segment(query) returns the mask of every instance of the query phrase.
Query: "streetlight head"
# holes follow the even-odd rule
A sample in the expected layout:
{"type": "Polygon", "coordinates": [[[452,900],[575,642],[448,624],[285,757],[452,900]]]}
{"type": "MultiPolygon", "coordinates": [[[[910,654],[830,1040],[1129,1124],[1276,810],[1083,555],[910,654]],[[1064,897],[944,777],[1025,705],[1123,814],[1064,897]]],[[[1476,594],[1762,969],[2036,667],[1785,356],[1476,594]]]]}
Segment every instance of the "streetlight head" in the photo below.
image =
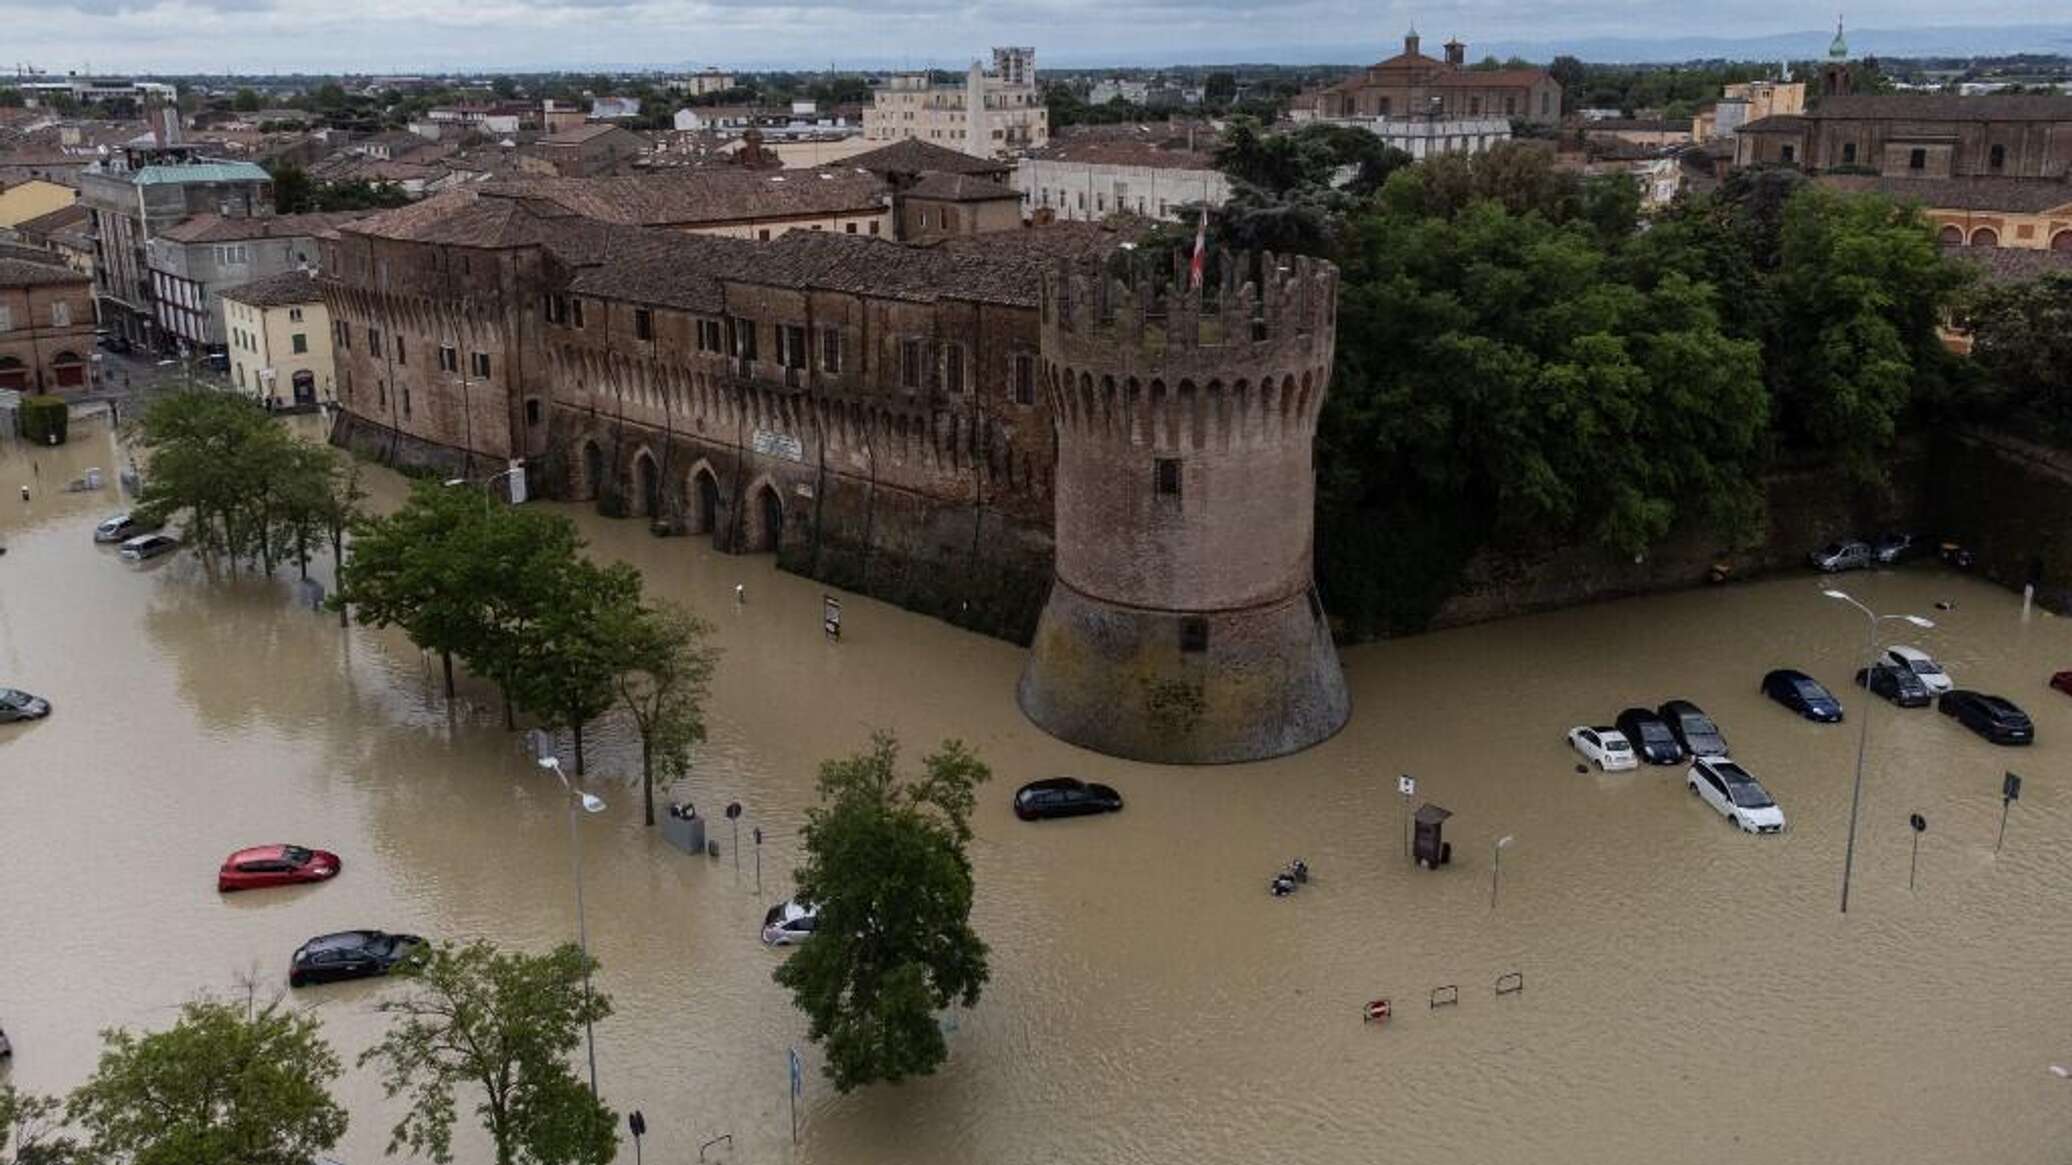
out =
{"type": "Polygon", "coordinates": [[[443,485],[448,488],[459,487],[467,484],[466,479],[462,478],[454,478],[443,481],[443,485]]]}
{"type": "Polygon", "coordinates": [[[558,757],[553,756],[541,757],[537,762],[540,767],[553,770],[559,772],[561,767],[558,757]]]}
{"type": "Polygon", "coordinates": [[[1933,621],[1924,617],[1912,614],[1904,616],[1905,620],[1914,626],[1926,629],[1933,629],[1936,625],[1933,621]]]}
{"type": "Polygon", "coordinates": [[[1505,848],[1509,846],[1514,842],[1514,835],[1505,835],[1496,842],[1497,848],[1505,848]]]}
{"type": "Polygon", "coordinates": [[[1851,601],[1851,596],[1840,590],[1831,588],[1825,589],[1821,592],[1827,598],[1843,601],[1851,601]]]}
{"type": "Polygon", "coordinates": [[[579,796],[582,807],[586,812],[594,814],[601,812],[607,807],[605,801],[601,798],[589,793],[584,793],[579,796]]]}

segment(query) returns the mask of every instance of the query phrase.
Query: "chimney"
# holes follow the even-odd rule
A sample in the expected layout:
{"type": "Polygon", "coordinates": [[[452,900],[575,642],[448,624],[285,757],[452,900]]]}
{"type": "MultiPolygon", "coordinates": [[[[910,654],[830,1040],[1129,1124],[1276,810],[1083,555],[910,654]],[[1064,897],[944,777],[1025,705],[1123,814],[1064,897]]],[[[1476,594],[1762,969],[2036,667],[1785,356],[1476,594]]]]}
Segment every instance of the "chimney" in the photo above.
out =
{"type": "Polygon", "coordinates": [[[1408,32],[1404,39],[1404,55],[1414,57],[1419,55],[1420,38],[1414,26],[1408,32]]]}
{"type": "Polygon", "coordinates": [[[1446,63],[1458,67],[1463,67],[1465,63],[1465,57],[1466,45],[1455,37],[1447,41],[1444,47],[1446,63]]]}

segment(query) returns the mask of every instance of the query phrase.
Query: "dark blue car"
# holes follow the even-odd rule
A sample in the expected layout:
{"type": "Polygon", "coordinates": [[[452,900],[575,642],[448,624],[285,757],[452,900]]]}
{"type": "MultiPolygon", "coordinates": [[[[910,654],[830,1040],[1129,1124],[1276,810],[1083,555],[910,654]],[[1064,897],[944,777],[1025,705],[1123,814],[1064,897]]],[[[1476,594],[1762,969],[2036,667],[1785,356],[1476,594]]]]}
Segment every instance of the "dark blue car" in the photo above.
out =
{"type": "Polygon", "coordinates": [[[1793,669],[1777,669],[1767,674],[1762,681],[1762,690],[1765,695],[1810,720],[1825,723],[1838,723],[1844,718],[1841,703],[1823,686],[1804,673],[1793,669]]]}

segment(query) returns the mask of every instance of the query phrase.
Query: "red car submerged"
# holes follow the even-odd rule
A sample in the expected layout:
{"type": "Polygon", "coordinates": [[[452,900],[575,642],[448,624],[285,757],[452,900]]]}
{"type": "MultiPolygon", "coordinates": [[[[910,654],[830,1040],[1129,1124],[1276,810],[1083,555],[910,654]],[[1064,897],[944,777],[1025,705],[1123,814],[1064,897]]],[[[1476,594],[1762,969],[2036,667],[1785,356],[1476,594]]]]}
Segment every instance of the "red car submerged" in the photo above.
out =
{"type": "Polygon", "coordinates": [[[341,871],[341,861],[334,853],[292,845],[269,845],[244,849],[231,854],[220,867],[217,888],[222,892],[327,880],[341,871]]]}
{"type": "Polygon", "coordinates": [[[2072,695],[2072,671],[2059,671],[2052,675],[2049,682],[2050,687],[2066,694],[2072,695]]]}

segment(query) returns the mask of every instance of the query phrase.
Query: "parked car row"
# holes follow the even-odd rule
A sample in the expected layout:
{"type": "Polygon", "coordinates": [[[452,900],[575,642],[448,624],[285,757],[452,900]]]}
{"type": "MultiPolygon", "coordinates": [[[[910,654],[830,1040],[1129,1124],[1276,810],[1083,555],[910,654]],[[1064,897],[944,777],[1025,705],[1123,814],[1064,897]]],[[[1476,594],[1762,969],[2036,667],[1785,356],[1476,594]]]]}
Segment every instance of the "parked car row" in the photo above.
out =
{"type": "Polygon", "coordinates": [[[127,561],[143,561],[169,553],[178,548],[180,543],[176,536],[159,532],[159,523],[148,521],[130,512],[111,515],[95,527],[94,542],[104,544],[119,543],[118,556],[127,561]]]}
{"type": "Polygon", "coordinates": [[[1918,556],[1928,549],[1926,540],[1919,535],[1901,532],[1882,534],[1873,540],[1843,540],[1829,543],[1810,553],[1809,561],[1816,569],[1829,573],[1868,568],[1873,565],[1890,565],[1918,556]]]}
{"type": "MultiPolygon", "coordinates": [[[[386,975],[424,946],[424,939],[415,935],[389,933],[372,929],[358,929],[314,936],[291,954],[288,981],[290,987],[386,975]]],[[[275,844],[242,848],[228,855],[218,868],[217,889],[222,893],[327,881],[340,874],[343,860],[330,851],[292,844],[275,844]]]]}
{"type": "Polygon", "coordinates": [[[0,723],[39,719],[49,714],[51,706],[47,700],[17,689],[0,688],[0,723]]]}

